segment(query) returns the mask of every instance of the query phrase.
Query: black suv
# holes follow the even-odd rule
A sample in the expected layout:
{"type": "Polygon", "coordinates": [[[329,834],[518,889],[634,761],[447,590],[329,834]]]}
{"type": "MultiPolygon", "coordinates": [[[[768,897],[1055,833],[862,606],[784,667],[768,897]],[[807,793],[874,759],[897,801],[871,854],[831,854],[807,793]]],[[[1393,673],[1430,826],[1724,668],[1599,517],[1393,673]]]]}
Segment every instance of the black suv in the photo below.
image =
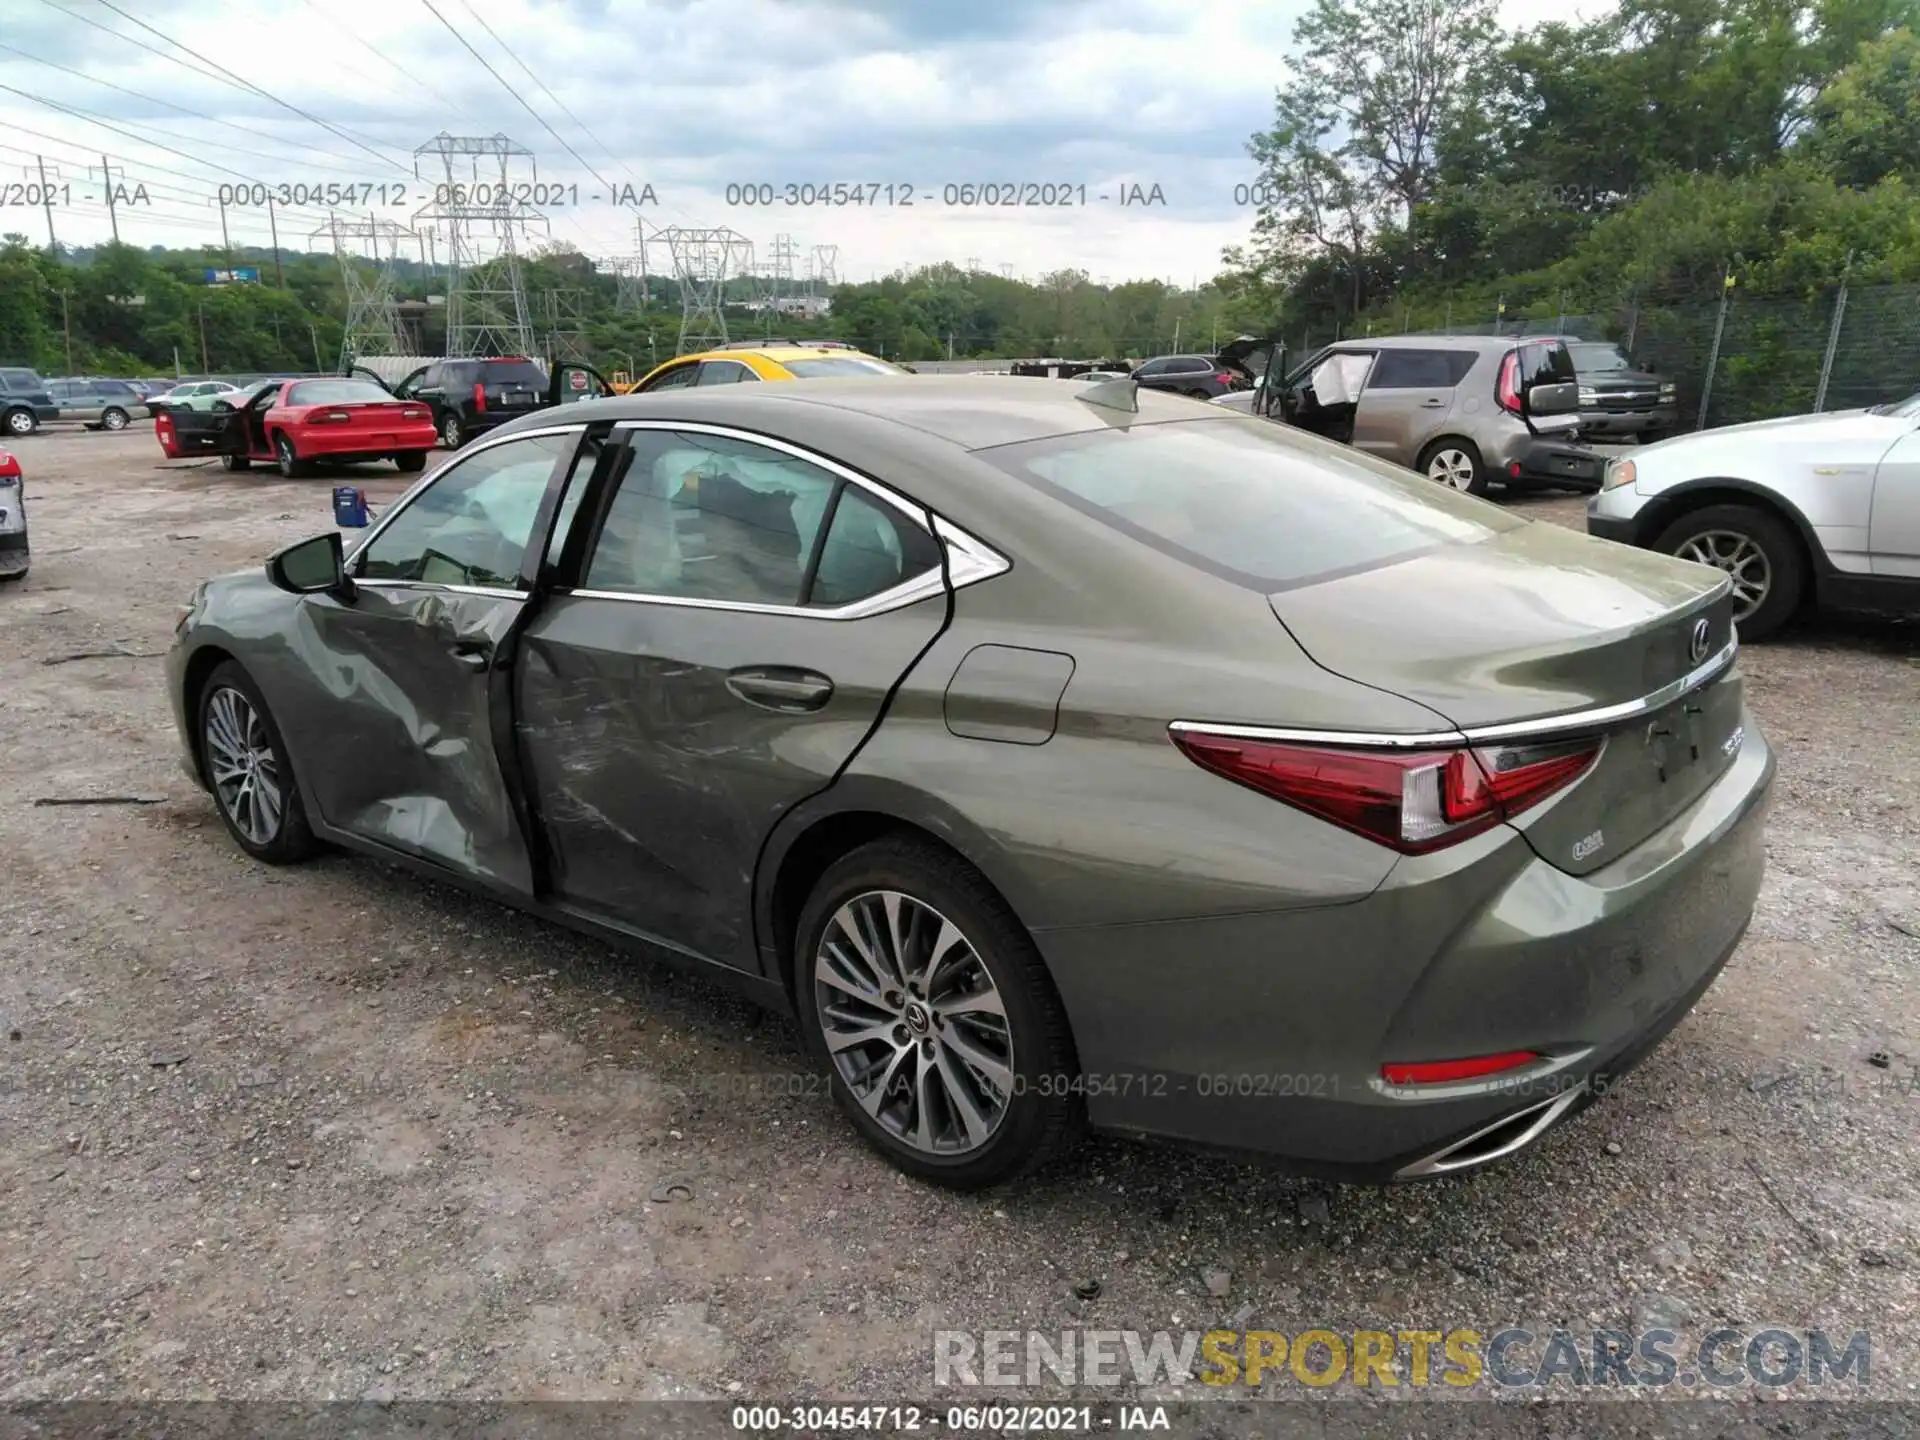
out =
{"type": "Polygon", "coordinates": [[[1245,358],[1259,344],[1250,337],[1241,337],[1218,355],[1190,354],[1159,356],[1147,360],[1132,371],[1132,378],[1142,386],[1208,400],[1253,387],[1254,377],[1245,365],[1245,358]]]}
{"type": "Polygon", "coordinates": [[[33,369],[16,367],[0,367],[0,430],[9,435],[20,436],[33,433],[43,421],[49,421],[58,418],[59,409],[44,380],[33,369]]]}
{"type": "Polygon", "coordinates": [[[1567,338],[1563,342],[1572,356],[1580,388],[1581,433],[1588,438],[1630,435],[1648,443],[1666,437],[1678,428],[1677,382],[1644,368],[1615,343],[1567,338]]]}
{"type": "Polygon", "coordinates": [[[477,435],[531,410],[550,404],[548,374],[540,363],[525,356],[438,360],[412,373],[391,388],[396,397],[429,403],[443,447],[455,450],[477,435]]]}

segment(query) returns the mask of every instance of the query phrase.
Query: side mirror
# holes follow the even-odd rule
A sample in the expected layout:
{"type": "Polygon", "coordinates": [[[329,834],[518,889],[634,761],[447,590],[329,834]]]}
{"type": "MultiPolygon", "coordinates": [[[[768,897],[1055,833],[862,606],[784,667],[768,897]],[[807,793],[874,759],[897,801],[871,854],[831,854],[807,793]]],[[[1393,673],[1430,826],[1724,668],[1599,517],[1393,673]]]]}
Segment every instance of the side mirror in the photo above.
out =
{"type": "Polygon", "coordinates": [[[1537,384],[1526,390],[1523,402],[1528,415],[1543,416],[1577,413],[1579,407],[1579,387],[1576,381],[1563,383],[1537,384]]]}
{"type": "Polygon", "coordinates": [[[277,587],[295,594],[337,593],[344,599],[351,599],[353,592],[352,581],[346,574],[342,538],[337,532],[330,532],[284,548],[270,557],[266,564],[267,576],[277,587]]]}

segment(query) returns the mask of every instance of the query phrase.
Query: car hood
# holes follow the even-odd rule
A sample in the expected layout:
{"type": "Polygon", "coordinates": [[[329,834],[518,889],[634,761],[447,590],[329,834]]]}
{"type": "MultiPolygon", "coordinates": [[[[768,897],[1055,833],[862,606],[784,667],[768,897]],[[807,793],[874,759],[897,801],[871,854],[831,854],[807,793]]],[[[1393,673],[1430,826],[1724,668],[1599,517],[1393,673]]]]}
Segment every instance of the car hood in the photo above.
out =
{"type": "Polygon", "coordinates": [[[1692,478],[1722,470],[1735,474],[1775,462],[1780,447],[1821,452],[1823,463],[1869,463],[1878,459],[1896,440],[1916,428],[1913,419],[1856,410],[1784,417],[1682,435],[1637,449],[1632,456],[1642,481],[1692,478]]]}
{"type": "Polygon", "coordinates": [[[1691,670],[1690,634],[1697,615],[1711,612],[1711,649],[1718,651],[1732,635],[1727,578],[1710,567],[1605,542],[1551,523],[1536,522],[1505,530],[1480,543],[1442,546],[1395,563],[1276,593],[1269,598],[1280,621],[1318,664],[1341,675],[1422,703],[1460,728],[1492,725],[1635,701],[1691,670]]]}

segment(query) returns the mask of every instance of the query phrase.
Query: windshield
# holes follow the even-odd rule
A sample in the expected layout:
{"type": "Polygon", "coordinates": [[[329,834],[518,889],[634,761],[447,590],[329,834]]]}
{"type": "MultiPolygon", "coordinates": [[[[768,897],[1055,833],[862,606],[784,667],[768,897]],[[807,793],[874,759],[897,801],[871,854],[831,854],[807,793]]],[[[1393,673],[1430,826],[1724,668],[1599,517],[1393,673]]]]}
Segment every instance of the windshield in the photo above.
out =
{"type": "Polygon", "coordinates": [[[366,403],[387,401],[393,398],[389,392],[370,381],[348,378],[304,382],[291,388],[287,401],[289,405],[366,403]]]}
{"type": "Polygon", "coordinates": [[[1886,415],[1901,418],[1920,418],[1920,392],[1903,400],[1870,407],[1871,413],[1886,415]]]}
{"type": "Polygon", "coordinates": [[[781,364],[797,378],[840,378],[882,375],[901,375],[907,373],[899,367],[871,357],[847,356],[841,357],[781,360],[781,364]]]}
{"type": "Polygon", "coordinates": [[[1269,592],[1400,560],[1441,545],[1474,543],[1524,522],[1435,485],[1408,471],[1255,419],[1223,418],[1121,430],[1101,430],[982,450],[979,457],[1156,549],[1238,583],[1269,592]]]}
{"type": "Polygon", "coordinates": [[[1576,343],[1569,346],[1577,371],[1584,374],[1629,370],[1633,368],[1631,360],[1616,345],[1595,343],[1581,344],[1576,343]]]}

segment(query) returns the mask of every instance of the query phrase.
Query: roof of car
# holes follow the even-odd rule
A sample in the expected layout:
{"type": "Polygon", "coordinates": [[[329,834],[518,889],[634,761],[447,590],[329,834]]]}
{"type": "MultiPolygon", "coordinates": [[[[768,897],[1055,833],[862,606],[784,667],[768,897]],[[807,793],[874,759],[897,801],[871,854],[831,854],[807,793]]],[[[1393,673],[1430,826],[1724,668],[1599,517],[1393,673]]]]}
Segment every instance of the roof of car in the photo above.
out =
{"type": "MultiPolygon", "coordinates": [[[[580,402],[566,408],[567,421],[661,418],[741,426],[783,436],[830,427],[837,422],[862,427],[899,426],[970,450],[1122,425],[1224,417],[1224,412],[1206,412],[1189,400],[1142,387],[1137,391],[1138,411],[1132,414],[1084,401],[1089,387],[1024,377],[967,375],[917,375],[813,380],[762,386],[684,387],[580,402]]],[[[521,416],[493,434],[555,423],[551,410],[521,416]]]]}
{"type": "Polygon", "coordinates": [[[1417,349],[1447,348],[1468,349],[1484,352],[1509,349],[1518,344],[1529,343],[1550,343],[1560,340],[1558,336],[1488,336],[1484,335],[1404,334],[1395,336],[1373,337],[1349,336],[1336,343],[1340,346],[1382,349],[1412,348],[1417,349]]]}

